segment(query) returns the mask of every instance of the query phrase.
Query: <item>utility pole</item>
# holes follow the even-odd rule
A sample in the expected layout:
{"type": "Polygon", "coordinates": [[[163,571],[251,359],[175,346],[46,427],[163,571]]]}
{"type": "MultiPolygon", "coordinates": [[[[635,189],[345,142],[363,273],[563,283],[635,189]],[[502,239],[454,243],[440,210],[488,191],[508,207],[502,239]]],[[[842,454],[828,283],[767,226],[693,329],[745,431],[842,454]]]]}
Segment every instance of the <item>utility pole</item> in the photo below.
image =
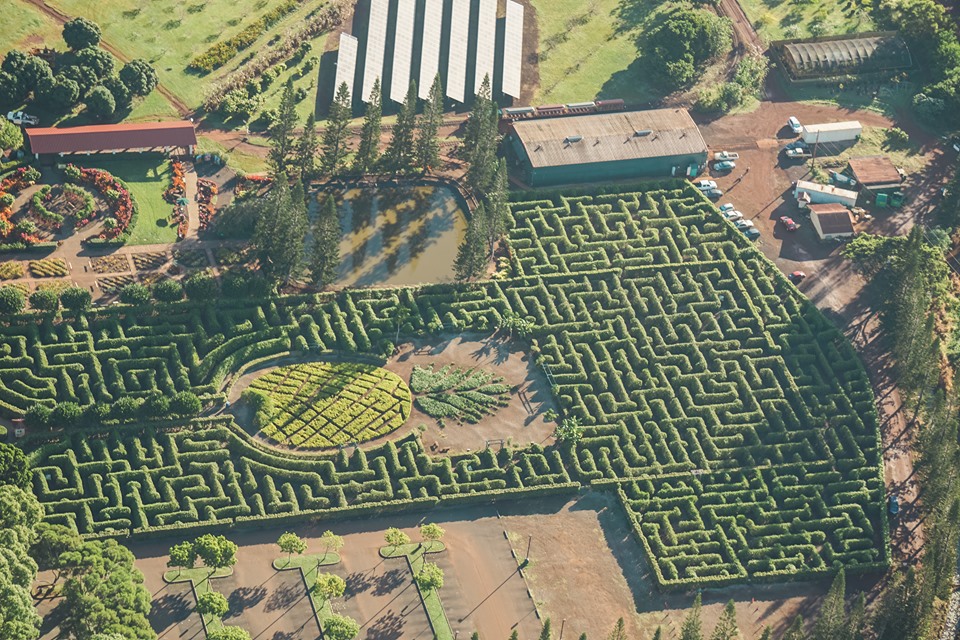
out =
{"type": "Polygon", "coordinates": [[[815,166],[820,134],[820,132],[818,129],[815,141],[814,148],[812,153],[811,166],[811,170],[814,170],[816,165],[815,166]]]}
{"type": "Polygon", "coordinates": [[[565,619],[563,619],[561,623],[560,633],[559,636],[558,640],[562,640],[563,636],[565,623],[565,619]]]}
{"type": "Polygon", "coordinates": [[[527,563],[529,560],[530,550],[532,542],[532,533],[528,538],[528,543],[527,548],[524,559],[524,563],[527,563]]]}

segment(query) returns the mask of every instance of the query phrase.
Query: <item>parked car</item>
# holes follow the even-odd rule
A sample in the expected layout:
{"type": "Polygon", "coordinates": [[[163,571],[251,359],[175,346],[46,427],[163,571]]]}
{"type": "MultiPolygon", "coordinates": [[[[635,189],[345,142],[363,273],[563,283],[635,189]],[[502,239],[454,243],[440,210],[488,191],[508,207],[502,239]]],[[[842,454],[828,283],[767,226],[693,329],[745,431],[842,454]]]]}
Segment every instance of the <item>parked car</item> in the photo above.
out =
{"type": "Polygon", "coordinates": [[[749,220],[742,220],[742,219],[735,222],[736,229],[744,230],[750,228],[754,228],[755,224],[749,220]]]}
{"type": "Polygon", "coordinates": [[[694,186],[695,186],[702,191],[707,191],[712,190],[717,188],[717,183],[714,181],[705,179],[694,182],[694,186]]]}
{"type": "Polygon", "coordinates": [[[7,113],[7,119],[17,125],[29,125],[34,126],[39,124],[39,118],[28,114],[22,111],[17,111],[7,113]]]}
{"type": "Polygon", "coordinates": [[[888,501],[888,509],[890,514],[894,516],[898,515],[900,508],[898,497],[895,495],[890,495],[888,501]]]}
{"type": "Polygon", "coordinates": [[[800,225],[796,223],[793,219],[787,216],[783,216],[778,219],[787,229],[789,231],[795,231],[799,229],[800,225]]]}
{"type": "Polygon", "coordinates": [[[787,123],[791,130],[794,134],[798,134],[802,133],[802,126],[798,119],[794,115],[788,118],[787,123]]]}
{"type": "Polygon", "coordinates": [[[733,222],[743,219],[743,213],[737,210],[730,210],[732,211],[727,211],[722,214],[724,217],[726,219],[733,222]]]}
{"type": "Polygon", "coordinates": [[[736,168],[736,163],[731,160],[726,160],[724,161],[716,162],[713,166],[714,171],[728,171],[732,170],[736,168]]]}
{"type": "Polygon", "coordinates": [[[813,156],[806,147],[800,147],[802,148],[787,149],[785,153],[786,156],[791,159],[800,159],[809,158],[813,156]]]}
{"type": "Polygon", "coordinates": [[[808,149],[809,145],[801,139],[798,139],[785,145],[784,149],[789,152],[790,150],[797,149],[808,149]]]}
{"type": "Polygon", "coordinates": [[[726,151],[721,151],[714,154],[714,159],[718,161],[735,160],[739,160],[739,153],[732,152],[726,151]]]}
{"type": "Polygon", "coordinates": [[[704,192],[707,197],[713,200],[717,200],[722,197],[724,192],[716,187],[704,192]]]}
{"type": "Polygon", "coordinates": [[[750,227],[743,230],[743,232],[748,239],[753,240],[759,238],[761,234],[759,230],[755,227],[750,227]]]}
{"type": "Polygon", "coordinates": [[[788,279],[795,284],[799,284],[801,282],[807,277],[805,272],[797,270],[788,275],[788,279]]]}
{"type": "Polygon", "coordinates": [[[735,205],[731,203],[726,203],[724,204],[719,206],[719,210],[722,212],[726,212],[731,211],[736,209],[735,205]]]}

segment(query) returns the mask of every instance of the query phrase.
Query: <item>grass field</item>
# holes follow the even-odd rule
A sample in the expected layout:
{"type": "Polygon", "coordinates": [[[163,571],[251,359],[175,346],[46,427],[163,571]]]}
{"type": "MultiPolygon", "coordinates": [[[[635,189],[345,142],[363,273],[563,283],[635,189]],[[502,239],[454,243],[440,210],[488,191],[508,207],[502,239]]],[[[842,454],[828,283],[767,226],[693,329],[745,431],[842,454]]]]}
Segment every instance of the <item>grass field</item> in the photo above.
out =
{"type": "Polygon", "coordinates": [[[645,80],[638,38],[655,23],[656,17],[667,4],[649,0],[638,0],[629,4],[619,0],[531,0],[536,10],[539,29],[539,61],[540,85],[534,99],[534,103],[553,103],[591,100],[595,98],[622,98],[632,103],[649,101],[660,97],[660,93],[645,80]]]}
{"type": "Polygon", "coordinates": [[[810,0],[806,2],[785,2],[781,0],[741,0],[741,6],[763,39],[767,41],[825,35],[836,35],[869,31],[875,27],[867,10],[859,6],[857,0],[845,0],[839,4],[825,0],[810,0]]]}
{"type": "Polygon", "coordinates": [[[139,215],[128,242],[131,245],[166,243],[176,242],[176,227],[167,223],[172,211],[171,205],[164,201],[162,195],[170,182],[170,164],[167,159],[154,155],[128,156],[121,159],[93,160],[77,163],[83,166],[100,168],[110,172],[127,183],[139,207],[139,215]]]}
{"type": "Polygon", "coordinates": [[[3,36],[0,40],[0,57],[4,56],[7,52],[13,49],[29,50],[35,47],[45,46],[61,46],[62,42],[60,25],[23,0],[4,0],[2,12],[4,16],[3,36]]]}
{"type": "Polygon", "coordinates": [[[268,167],[265,158],[229,149],[217,141],[207,137],[198,136],[198,151],[202,153],[219,153],[227,158],[227,165],[246,173],[261,173],[267,171],[268,167]]]}
{"type": "MultiPolygon", "coordinates": [[[[323,0],[308,0],[297,10],[273,26],[252,45],[235,56],[228,64],[207,75],[194,74],[186,68],[192,58],[213,44],[236,34],[258,17],[280,4],[282,0],[211,0],[192,2],[178,2],[174,0],[156,0],[146,3],[129,0],[116,0],[106,3],[95,0],[50,0],[52,5],[70,15],[84,15],[101,25],[105,39],[130,57],[146,59],[156,67],[162,83],[191,107],[199,106],[206,88],[240,66],[242,62],[266,47],[272,38],[302,21],[309,12],[324,4],[323,0]]],[[[135,111],[134,116],[166,115],[161,104],[146,102],[135,111]]]]}

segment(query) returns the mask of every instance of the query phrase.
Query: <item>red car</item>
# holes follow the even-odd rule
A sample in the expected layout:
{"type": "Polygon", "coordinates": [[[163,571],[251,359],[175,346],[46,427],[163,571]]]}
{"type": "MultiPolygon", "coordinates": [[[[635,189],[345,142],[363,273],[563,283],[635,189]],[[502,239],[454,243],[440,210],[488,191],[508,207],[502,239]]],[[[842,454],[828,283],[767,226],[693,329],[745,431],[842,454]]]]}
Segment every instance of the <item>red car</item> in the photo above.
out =
{"type": "Polygon", "coordinates": [[[799,225],[791,217],[783,216],[779,218],[781,223],[785,225],[788,231],[795,231],[799,229],[799,225]]]}
{"type": "Polygon", "coordinates": [[[806,277],[805,272],[801,271],[793,271],[788,277],[794,284],[798,284],[803,281],[806,277]]]}

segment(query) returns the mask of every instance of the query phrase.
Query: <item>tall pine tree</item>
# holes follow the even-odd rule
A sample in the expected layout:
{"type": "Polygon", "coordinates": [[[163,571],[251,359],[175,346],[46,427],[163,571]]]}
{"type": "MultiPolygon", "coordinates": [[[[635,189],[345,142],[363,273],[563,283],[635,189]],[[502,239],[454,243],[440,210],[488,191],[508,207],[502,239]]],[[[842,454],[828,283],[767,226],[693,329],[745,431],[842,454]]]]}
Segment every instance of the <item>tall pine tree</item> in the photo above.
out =
{"type": "Polygon", "coordinates": [[[621,616],[617,621],[614,628],[611,633],[608,637],[608,640],[627,640],[627,635],[626,633],[624,620],[621,616]]]}
{"type": "Polygon", "coordinates": [[[303,132],[297,144],[296,154],[298,168],[300,172],[301,178],[304,182],[309,182],[317,177],[316,165],[316,158],[318,150],[318,139],[316,131],[315,115],[311,112],[308,116],[305,124],[303,132]]]}
{"type": "Polygon", "coordinates": [[[484,233],[490,260],[493,259],[497,242],[506,231],[509,214],[508,202],[509,194],[509,186],[505,159],[501,159],[497,164],[492,184],[488,192],[486,212],[484,223],[484,233]]]}
{"type": "Polygon", "coordinates": [[[335,282],[338,272],[340,261],[340,240],[342,234],[337,210],[333,195],[327,197],[321,206],[313,228],[313,242],[311,250],[310,262],[311,280],[315,286],[324,287],[335,282]]]}
{"type": "Polygon", "coordinates": [[[835,577],[829,590],[819,608],[818,617],[811,634],[811,640],[844,640],[841,635],[846,627],[845,592],[845,574],[842,568],[835,577]]]}
{"type": "Polygon", "coordinates": [[[269,163],[273,174],[286,173],[286,164],[288,157],[293,150],[293,133],[298,121],[293,84],[291,79],[286,84],[278,108],[277,118],[270,130],[271,149],[268,156],[269,163]]]}
{"type": "Polygon", "coordinates": [[[338,89],[330,108],[327,127],[324,132],[322,151],[322,161],[321,168],[324,173],[333,176],[338,175],[343,167],[348,150],[347,140],[349,133],[349,126],[352,115],[352,104],[349,89],[347,83],[343,82],[338,89]]]}
{"type": "Polygon", "coordinates": [[[546,618],[543,624],[538,640],[552,640],[551,622],[550,618],[546,618]]]}
{"type": "Polygon", "coordinates": [[[427,172],[432,168],[439,165],[439,152],[440,148],[439,135],[439,130],[443,122],[444,92],[439,73],[437,74],[431,87],[429,97],[424,106],[423,111],[418,121],[418,127],[416,143],[416,164],[423,172],[427,172]]]}
{"type": "Polygon", "coordinates": [[[375,170],[379,159],[380,140],[382,133],[382,94],[380,81],[378,77],[374,83],[366,109],[360,140],[352,168],[355,173],[370,173],[375,170]]]}
{"type": "Polygon", "coordinates": [[[498,131],[498,113],[496,105],[491,98],[490,78],[486,75],[476,96],[473,109],[467,121],[464,145],[468,167],[466,179],[467,183],[474,192],[480,195],[486,194],[493,184],[497,168],[497,151],[500,139],[498,131]]]}
{"type": "Polygon", "coordinates": [[[693,605],[682,624],[680,632],[680,640],[703,640],[701,615],[702,603],[701,595],[698,593],[695,598],[693,605]]]}
{"type": "Polygon", "coordinates": [[[401,107],[392,130],[392,136],[386,154],[385,160],[388,167],[393,173],[406,173],[413,168],[414,152],[414,139],[416,126],[417,90],[416,80],[411,79],[405,99],[401,107]]]}
{"type": "Polygon", "coordinates": [[[280,173],[276,178],[273,188],[263,202],[262,208],[258,216],[252,241],[262,270],[267,278],[275,282],[285,282],[298,271],[304,256],[304,243],[307,226],[307,219],[303,188],[299,181],[295,182],[292,188],[288,186],[286,174],[280,173]]]}
{"type": "Polygon", "coordinates": [[[731,599],[726,605],[711,636],[711,640],[734,640],[740,637],[740,633],[736,621],[736,611],[734,601],[731,599]]]}
{"type": "Polygon", "coordinates": [[[807,637],[804,629],[802,616],[798,615],[788,627],[784,633],[781,640],[806,640],[807,637]]]}
{"type": "Polygon", "coordinates": [[[457,280],[464,281],[482,275],[486,264],[486,244],[484,230],[486,219],[485,205],[481,203],[470,217],[464,239],[459,248],[455,264],[455,276],[457,280]]]}

